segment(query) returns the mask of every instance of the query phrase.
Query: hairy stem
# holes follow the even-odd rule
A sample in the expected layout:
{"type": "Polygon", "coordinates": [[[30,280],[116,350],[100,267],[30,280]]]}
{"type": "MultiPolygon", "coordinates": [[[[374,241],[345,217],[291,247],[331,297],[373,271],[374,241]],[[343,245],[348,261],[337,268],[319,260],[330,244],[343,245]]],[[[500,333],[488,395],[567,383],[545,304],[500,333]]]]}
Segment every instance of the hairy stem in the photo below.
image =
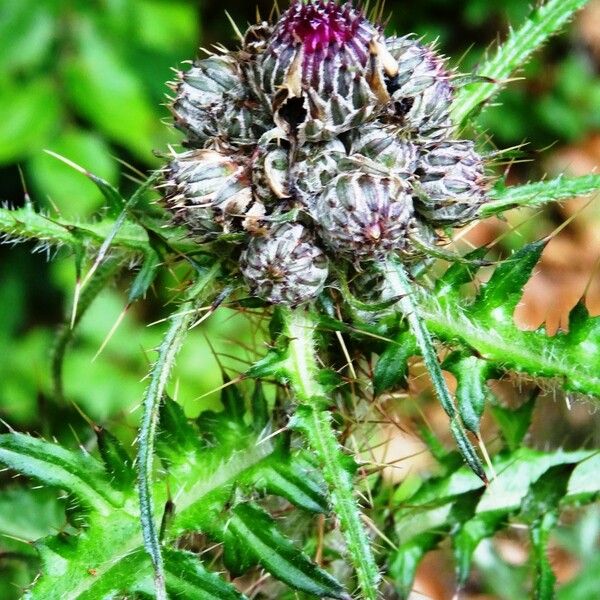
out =
{"type": "Polygon", "coordinates": [[[497,50],[493,57],[483,63],[477,71],[478,75],[494,80],[490,83],[478,83],[467,86],[458,93],[453,106],[453,116],[455,123],[460,124],[475,109],[494,95],[503,87],[507,78],[527,61],[529,57],[566,23],[577,11],[587,4],[587,0],[550,0],[535,10],[518,30],[510,32],[508,39],[497,50]]]}
{"type": "Polygon", "coordinates": [[[415,338],[439,401],[450,419],[450,425],[452,433],[464,458],[470,467],[483,481],[488,481],[482,464],[475,450],[468,437],[442,373],[441,369],[431,336],[414,300],[414,290],[404,266],[396,260],[391,260],[386,263],[385,275],[396,295],[400,296],[399,305],[402,312],[407,319],[411,330],[415,338]]]}
{"type": "Polygon", "coordinates": [[[140,427],[137,459],[138,471],[138,487],[140,507],[140,516],[145,548],[151,558],[155,574],[156,600],[166,600],[164,565],[161,553],[159,536],[154,513],[154,504],[152,496],[152,477],[155,441],[158,423],[159,409],[177,355],[185,339],[189,327],[196,315],[193,309],[204,300],[204,292],[220,270],[220,266],[218,262],[213,268],[206,272],[194,287],[195,297],[181,305],[173,318],[158,351],[158,356],[150,375],[150,381],[143,398],[143,414],[140,427]]]}
{"type": "Polygon", "coordinates": [[[479,214],[482,219],[504,212],[509,209],[526,207],[533,208],[557,201],[591,194],[600,191],[600,175],[592,174],[583,176],[570,178],[561,176],[551,180],[510,187],[500,190],[491,191],[491,201],[484,204],[481,208],[479,214]]]}
{"type": "Polygon", "coordinates": [[[318,380],[319,368],[316,359],[316,352],[314,335],[315,325],[309,314],[301,309],[296,309],[285,313],[286,325],[286,332],[290,340],[286,369],[287,375],[300,405],[293,420],[293,425],[303,432],[313,450],[320,461],[324,477],[329,487],[333,509],[340,523],[351,559],[356,570],[358,582],[364,598],[368,600],[376,600],[379,574],[368,536],[362,522],[360,509],[355,498],[352,473],[348,468],[348,457],[344,454],[334,431],[331,414],[326,410],[327,393],[318,380]]]}

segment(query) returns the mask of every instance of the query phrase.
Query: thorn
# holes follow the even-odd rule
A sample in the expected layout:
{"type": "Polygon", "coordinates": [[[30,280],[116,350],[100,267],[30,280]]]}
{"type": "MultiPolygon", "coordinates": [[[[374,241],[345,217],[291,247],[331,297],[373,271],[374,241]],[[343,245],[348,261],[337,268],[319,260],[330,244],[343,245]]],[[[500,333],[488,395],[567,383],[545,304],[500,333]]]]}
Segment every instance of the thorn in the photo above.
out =
{"type": "Polygon", "coordinates": [[[478,444],[479,446],[485,461],[489,469],[492,476],[490,480],[485,482],[487,486],[488,481],[493,481],[497,478],[497,474],[491,460],[485,444],[482,438],[480,433],[478,431],[477,436],[478,444]]]}
{"type": "Polygon", "coordinates": [[[244,41],[244,37],[240,30],[228,11],[225,11],[225,14],[231,25],[235,33],[242,43],[244,41]]]}
{"type": "Polygon", "coordinates": [[[118,317],[116,321],[109,332],[91,361],[93,363],[99,356],[105,348],[122,322],[126,315],[131,305],[132,304],[127,304],[118,317]]]}
{"type": "Polygon", "coordinates": [[[70,325],[70,329],[73,330],[75,326],[77,314],[78,305],[80,297],[81,289],[81,280],[78,275],[77,279],[74,292],[73,303],[71,314],[70,325]]]}
{"type": "Polygon", "coordinates": [[[263,438],[259,439],[254,445],[258,446],[270,440],[276,436],[286,431],[289,427],[285,426],[263,438]]]}
{"type": "Polygon", "coordinates": [[[91,173],[81,166],[67,158],[51,150],[45,149],[44,152],[62,162],[66,164],[75,170],[81,173],[87,177],[91,177],[91,173]]]}

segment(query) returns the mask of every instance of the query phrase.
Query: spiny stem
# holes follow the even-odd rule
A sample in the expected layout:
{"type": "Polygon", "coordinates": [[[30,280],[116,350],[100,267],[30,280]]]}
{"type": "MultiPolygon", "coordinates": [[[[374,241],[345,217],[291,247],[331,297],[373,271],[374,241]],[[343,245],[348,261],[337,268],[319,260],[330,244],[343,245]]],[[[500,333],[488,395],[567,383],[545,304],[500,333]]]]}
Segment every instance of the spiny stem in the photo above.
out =
{"type": "Polygon", "coordinates": [[[205,273],[194,287],[194,297],[180,306],[170,325],[158,351],[158,357],[152,369],[149,383],[143,401],[143,414],[140,427],[137,459],[138,477],[138,488],[140,507],[140,517],[145,548],[151,558],[155,574],[156,600],[166,600],[165,575],[159,537],[154,514],[154,504],[152,494],[152,477],[155,439],[158,425],[159,409],[177,355],[185,339],[189,327],[195,317],[194,308],[206,301],[203,293],[216,276],[220,269],[219,263],[205,273]]]}
{"type": "Polygon", "coordinates": [[[424,363],[432,381],[433,386],[441,404],[450,419],[450,428],[461,453],[470,467],[483,481],[487,483],[487,477],[482,463],[468,437],[442,373],[433,342],[424,320],[419,313],[419,309],[413,297],[413,287],[404,266],[397,260],[391,259],[386,263],[384,273],[388,282],[400,298],[399,305],[410,326],[412,332],[423,357],[424,363]]]}
{"type": "Polygon", "coordinates": [[[324,477],[329,487],[333,509],[340,523],[351,559],[356,570],[358,582],[365,600],[376,600],[379,574],[368,536],[362,522],[360,509],[354,495],[353,476],[348,468],[349,458],[343,453],[333,427],[331,414],[326,410],[327,394],[318,379],[319,368],[316,359],[316,352],[314,335],[315,325],[309,314],[301,309],[285,311],[286,333],[290,340],[286,367],[287,375],[300,405],[291,424],[304,433],[310,445],[320,461],[324,477]]]}
{"type": "Polygon", "coordinates": [[[453,107],[453,117],[456,123],[460,124],[471,112],[498,92],[505,83],[506,79],[527,61],[531,55],[550,37],[559,31],[564,24],[580,9],[587,4],[587,0],[550,0],[542,6],[535,9],[531,15],[518,30],[511,32],[507,40],[497,50],[494,56],[484,63],[477,71],[478,75],[494,80],[494,83],[476,83],[465,87],[457,94],[453,107]]]}
{"type": "Polygon", "coordinates": [[[484,204],[479,211],[480,218],[486,218],[513,208],[520,208],[527,207],[531,208],[538,207],[551,202],[588,195],[600,191],[600,175],[595,174],[576,177],[558,177],[551,180],[531,183],[518,186],[509,187],[499,190],[494,190],[490,193],[491,201],[484,204]]]}

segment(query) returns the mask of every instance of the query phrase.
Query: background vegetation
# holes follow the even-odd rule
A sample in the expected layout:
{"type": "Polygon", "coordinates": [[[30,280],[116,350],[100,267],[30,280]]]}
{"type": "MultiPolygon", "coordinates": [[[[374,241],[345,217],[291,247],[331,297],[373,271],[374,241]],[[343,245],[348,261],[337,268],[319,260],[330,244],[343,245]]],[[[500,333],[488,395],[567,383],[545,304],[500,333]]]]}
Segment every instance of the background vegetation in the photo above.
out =
{"type": "MultiPolygon", "coordinates": [[[[43,152],[45,148],[58,152],[124,189],[133,189],[140,175],[161,164],[160,153],[178,142],[178,135],[163,123],[169,115],[163,105],[171,67],[194,56],[198,47],[220,42],[233,45],[233,33],[223,11],[227,9],[238,23],[255,20],[254,3],[242,1],[98,0],[5,0],[0,5],[0,189],[0,200],[16,207],[24,203],[27,195],[51,214],[90,217],[103,205],[98,190],[77,172],[43,152]]],[[[150,350],[158,344],[165,325],[146,326],[166,316],[168,295],[159,291],[129,311],[103,354],[92,360],[126,303],[126,293],[118,286],[104,292],[85,317],[65,361],[66,402],[58,402],[52,390],[50,358],[57,330],[64,321],[75,284],[73,260],[59,255],[50,263],[44,252],[31,255],[31,246],[0,247],[0,417],[15,429],[32,432],[72,445],[90,443],[90,420],[108,427],[122,438],[133,440],[150,350]]],[[[563,172],[586,174],[600,163],[600,3],[593,0],[577,21],[529,64],[523,81],[515,81],[483,117],[482,143],[491,138],[499,148],[521,146],[503,166],[515,182],[563,172]]],[[[600,314],[600,205],[579,200],[538,213],[485,221],[466,235],[461,243],[486,244],[498,239],[508,249],[549,234],[567,219],[574,218],[551,242],[516,314],[521,326],[533,328],[546,321],[552,331],[566,324],[566,314],[584,293],[591,314],[600,314]]],[[[491,3],[486,0],[424,0],[416,2],[389,1],[390,30],[415,32],[436,43],[465,72],[474,67],[491,40],[525,18],[530,4],[521,0],[491,3]]],[[[27,491],[8,474],[0,480],[0,598],[17,598],[36,572],[38,558],[28,542],[65,527],[63,505],[49,490],[27,491]]],[[[235,341],[241,320],[224,309],[191,336],[177,365],[177,399],[191,417],[218,403],[222,378],[214,355],[218,354],[231,377],[244,368],[249,353],[235,341]]],[[[410,401],[395,407],[404,431],[400,432],[390,423],[382,425],[391,438],[381,462],[401,464],[403,469],[389,467],[388,475],[406,487],[431,466],[415,431],[426,422],[444,442],[448,437],[445,420],[422,379],[416,378],[410,389],[410,401]]],[[[526,441],[528,447],[598,448],[600,433],[592,405],[584,398],[565,398],[550,388],[533,418],[533,429],[526,441]]],[[[592,598],[586,586],[595,563],[588,564],[598,540],[600,513],[595,509],[569,514],[553,541],[553,564],[561,583],[573,582],[569,598],[592,598]]],[[[517,531],[477,551],[478,574],[470,583],[474,596],[520,600],[526,555],[517,531]]],[[[451,598],[454,587],[452,570],[442,550],[431,554],[420,569],[415,588],[434,598],[451,598]]],[[[494,392],[508,403],[521,397],[513,381],[498,383],[494,392]]],[[[484,423],[483,435],[493,447],[496,431],[484,423]]],[[[258,2],[262,16],[269,16],[271,3],[258,2]]],[[[532,384],[520,381],[521,394],[527,394],[532,384]]],[[[161,291],[173,284],[165,274],[161,291]]]]}

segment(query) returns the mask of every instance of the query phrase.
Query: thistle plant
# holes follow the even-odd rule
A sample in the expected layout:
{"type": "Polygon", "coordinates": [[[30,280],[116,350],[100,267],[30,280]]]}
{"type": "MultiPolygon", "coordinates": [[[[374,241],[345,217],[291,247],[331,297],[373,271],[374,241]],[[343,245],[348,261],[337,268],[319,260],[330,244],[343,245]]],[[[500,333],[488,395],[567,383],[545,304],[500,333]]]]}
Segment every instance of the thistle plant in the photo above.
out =
{"type": "Polygon", "coordinates": [[[477,114],[535,50],[585,4],[585,0],[548,0],[470,77],[459,75],[436,50],[410,35],[386,35],[378,10],[327,0],[295,0],[276,20],[258,22],[241,33],[235,50],[218,49],[178,73],[171,85],[173,124],[184,134],[183,149],[172,149],[161,168],[128,200],[104,181],[86,172],[107,197],[108,215],[92,224],[45,218],[29,204],[18,210],[0,209],[0,230],[9,238],[71,248],[85,274],[79,277],[70,323],[62,332],[53,363],[57,397],[64,397],[60,367],[74,327],[100,290],[126,265],[139,265],[127,305],[144,297],[164,265],[185,271],[163,341],[149,375],[135,461],[112,434],[96,427],[99,459],[14,432],[0,437],[0,462],[36,480],[67,491],[82,514],[74,545],[61,535],[39,542],[43,572],[26,593],[29,598],[245,598],[233,580],[259,566],[282,584],[268,597],[407,598],[421,557],[451,533],[459,586],[467,581],[475,548],[518,515],[528,524],[534,557],[533,596],[552,599],[555,579],[546,554],[548,539],[563,507],[591,502],[600,491],[590,475],[598,462],[594,452],[536,452],[521,446],[532,411],[510,411],[491,398],[486,382],[509,372],[550,379],[568,391],[599,397],[600,323],[579,304],[572,313],[569,331],[550,338],[544,330],[521,331],[512,315],[546,242],[531,243],[495,265],[485,247],[463,257],[447,249],[457,228],[516,207],[537,206],[600,190],[600,175],[556,179],[507,188],[495,169],[494,156],[468,133],[475,131],[477,114]],[[420,354],[457,449],[451,452],[428,440],[440,468],[411,495],[402,498],[349,447],[348,419],[371,414],[381,398],[404,387],[410,358],[420,354]],[[188,330],[226,304],[269,327],[267,345],[258,349],[262,356],[234,380],[224,379],[221,413],[206,412],[192,424],[169,394],[169,379],[188,330]],[[481,441],[481,417],[490,403],[502,433],[504,449],[490,460],[481,441]],[[494,265],[491,277],[469,301],[461,296],[461,287],[475,280],[479,269],[494,265]],[[274,517],[292,512],[309,524],[310,516],[322,515],[319,535],[311,524],[300,530],[274,517]],[[456,394],[450,392],[442,369],[457,377],[456,394]],[[379,549],[378,534],[394,548],[393,553],[379,549]],[[153,187],[160,197],[156,203],[147,200],[153,187]],[[450,264],[440,276],[436,261],[450,264]],[[308,555],[319,544],[318,561],[308,555]],[[441,345],[450,350],[441,364],[441,345]]]}

